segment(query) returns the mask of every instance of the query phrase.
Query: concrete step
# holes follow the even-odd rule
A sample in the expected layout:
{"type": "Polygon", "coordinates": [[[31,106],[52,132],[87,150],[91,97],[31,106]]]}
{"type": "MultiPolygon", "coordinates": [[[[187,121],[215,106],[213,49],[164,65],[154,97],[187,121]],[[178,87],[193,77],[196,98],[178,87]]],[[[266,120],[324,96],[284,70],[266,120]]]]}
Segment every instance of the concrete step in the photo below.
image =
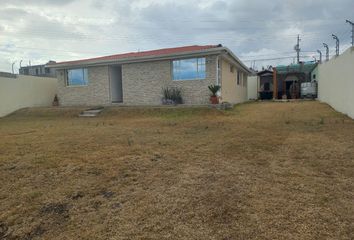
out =
{"type": "Polygon", "coordinates": [[[82,113],[78,115],[80,116],[78,117],[96,117],[97,115],[97,114],[83,113],[82,113]]]}
{"type": "Polygon", "coordinates": [[[100,114],[103,110],[103,108],[99,108],[101,109],[89,109],[84,111],[79,114],[79,117],[95,117],[100,114]]]}

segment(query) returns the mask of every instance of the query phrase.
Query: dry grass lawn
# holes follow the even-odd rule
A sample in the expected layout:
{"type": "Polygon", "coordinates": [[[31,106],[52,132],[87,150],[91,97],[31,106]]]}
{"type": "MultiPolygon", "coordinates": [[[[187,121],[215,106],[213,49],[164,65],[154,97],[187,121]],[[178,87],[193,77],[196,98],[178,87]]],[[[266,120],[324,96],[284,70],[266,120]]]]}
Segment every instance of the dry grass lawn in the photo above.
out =
{"type": "Polygon", "coordinates": [[[92,119],[77,118],[79,109],[25,109],[0,120],[0,239],[218,239],[222,240],[241,239],[354,239],[354,121],[334,111],[326,105],[316,102],[268,103],[242,104],[227,112],[207,108],[151,109],[109,108],[99,117],[92,119]]]}

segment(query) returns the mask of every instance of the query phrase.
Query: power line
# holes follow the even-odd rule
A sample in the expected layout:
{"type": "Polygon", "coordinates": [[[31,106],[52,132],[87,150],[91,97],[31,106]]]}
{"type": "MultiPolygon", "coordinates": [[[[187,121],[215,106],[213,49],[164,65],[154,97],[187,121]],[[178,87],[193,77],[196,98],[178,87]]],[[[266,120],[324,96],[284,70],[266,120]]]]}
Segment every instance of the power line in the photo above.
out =
{"type": "MultiPolygon", "coordinates": [[[[131,41],[136,38],[140,40],[156,39],[157,35],[154,33],[132,34],[124,34],[126,35],[118,34],[113,34],[111,33],[107,36],[100,34],[95,33],[94,36],[90,34],[81,32],[58,32],[54,31],[42,30],[21,30],[21,31],[9,33],[8,32],[9,36],[24,36],[34,38],[51,38],[58,39],[58,35],[60,40],[67,39],[77,41],[82,41],[83,39],[98,40],[110,41],[123,40],[127,40],[131,41]]],[[[279,35],[275,37],[273,33],[271,34],[262,34],[262,40],[274,40],[274,38],[281,39],[288,38],[292,38],[297,35],[279,35]]],[[[315,39],[319,37],[319,34],[324,33],[324,31],[316,31],[318,32],[305,33],[301,35],[307,39],[315,39]]],[[[254,36],[250,37],[246,37],[237,41],[244,41],[242,40],[251,41],[259,41],[259,37],[254,36]]],[[[170,39],[185,39],[185,34],[181,34],[179,37],[175,35],[170,37],[170,39]]],[[[225,36],[221,36],[215,35],[218,37],[213,37],[213,39],[225,39],[225,36]]],[[[233,39],[235,37],[231,36],[227,38],[233,39]]],[[[215,28],[215,30],[220,30],[220,28],[215,28]]]]}
{"type": "MultiPolygon", "coordinates": [[[[284,56],[286,57],[271,58],[255,59],[251,59],[241,60],[244,62],[259,61],[265,61],[276,60],[291,59],[296,58],[296,56],[284,56]]],[[[303,58],[310,58],[314,56],[311,55],[303,55],[299,57],[303,58]]]]}

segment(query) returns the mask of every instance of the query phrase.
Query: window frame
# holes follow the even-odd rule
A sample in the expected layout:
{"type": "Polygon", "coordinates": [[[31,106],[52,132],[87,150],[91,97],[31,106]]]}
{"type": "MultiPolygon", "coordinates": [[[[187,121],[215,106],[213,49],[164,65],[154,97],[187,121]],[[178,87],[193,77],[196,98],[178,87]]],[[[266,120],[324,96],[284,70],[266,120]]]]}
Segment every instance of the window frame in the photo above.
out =
{"type": "Polygon", "coordinates": [[[187,58],[175,59],[171,60],[171,77],[172,81],[190,81],[197,80],[201,81],[202,80],[206,80],[207,76],[207,71],[206,67],[207,65],[207,61],[206,57],[190,57],[192,58],[187,58]],[[179,62],[179,64],[183,61],[194,60],[192,59],[196,59],[196,64],[197,62],[196,68],[197,72],[197,77],[195,78],[184,78],[186,79],[180,78],[175,78],[175,69],[174,67],[176,62],[179,62]],[[199,66],[203,66],[204,65],[204,77],[200,77],[199,66]],[[199,60],[202,59],[203,59],[204,64],[200,64],[199,65],[199,60]]]}
{"type": "Polygon", "coordinates": [[[233,73],[235,72],[235,68],[231,63],[230,65],[230,72],[233,73]]]}
{"type": "Polygon", "coordinates": [[[238,69],[237,72],[236,81],[238,86],[241,85],[241,73],[238,69]]]}
{"type": "Polygon", "coordinates": [[[65,72],[66,83],[66,87],[85,87],[89,85],[89,79],[88,68],[72,68],[70,69],[66,69],[65,72]],[[82,75],[83,73],[83,78],[85,78],[85,71],[86,73],[86,82],[84,79],[85,84],[74,84],[76,85],[69,84],[69,71],[73,71],[74,70],[81,70],[83,71],[82,75]]]}

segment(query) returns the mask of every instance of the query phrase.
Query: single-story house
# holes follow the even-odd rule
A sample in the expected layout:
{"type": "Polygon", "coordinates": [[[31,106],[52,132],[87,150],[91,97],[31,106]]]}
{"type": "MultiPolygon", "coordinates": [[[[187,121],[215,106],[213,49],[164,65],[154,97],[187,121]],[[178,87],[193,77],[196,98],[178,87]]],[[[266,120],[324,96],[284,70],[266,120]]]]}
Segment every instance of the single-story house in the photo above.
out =
{"type": "Polygon", "coordinates": [[[208,104],[210,96],[208,85],[221,85],[219,94],[221,102],[239,103],[247,100],[247,77],[250,71],[229,49],[220,45],[208,45],[206,46],[189,46],[148,51],[128,53],[82,60],[62,62],[47,65],[57,70],[58,88],[58,96],[60,105],[64,106],[83,105],[109,105],[117,103],[128,105],[157,105],[162,104],[163,88],[179,88],[182,92],[182,96],[184,104],[208,104]]]}

